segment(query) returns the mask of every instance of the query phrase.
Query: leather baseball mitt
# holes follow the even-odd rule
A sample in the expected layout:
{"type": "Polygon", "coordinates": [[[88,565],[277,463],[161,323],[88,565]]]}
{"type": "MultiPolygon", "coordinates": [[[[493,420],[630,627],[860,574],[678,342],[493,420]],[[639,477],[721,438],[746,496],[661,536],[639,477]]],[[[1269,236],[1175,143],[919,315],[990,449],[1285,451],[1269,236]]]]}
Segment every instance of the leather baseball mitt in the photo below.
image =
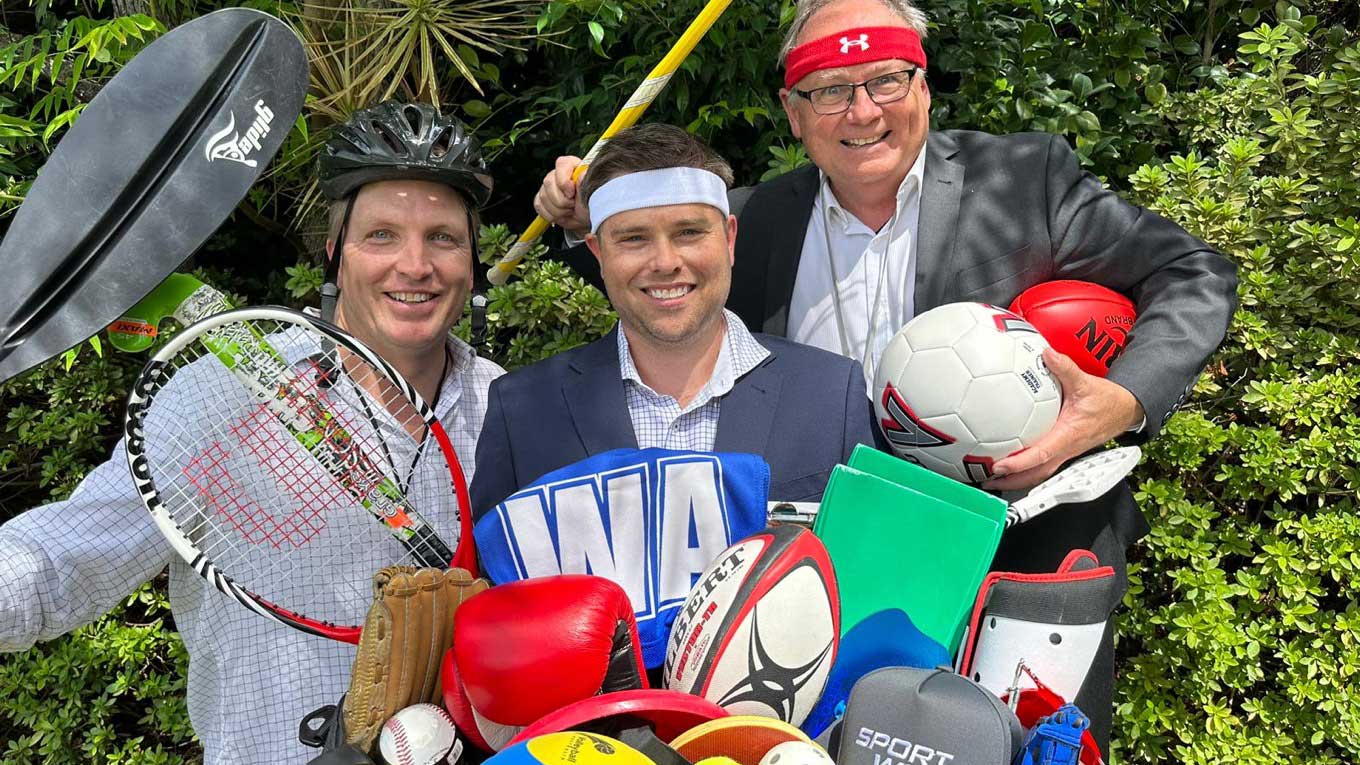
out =
{"type": "Polygon", "coordinates": [[[351,676],[351,683],[342,708],[347,742],[364,751],[371,752],[384,722],[399,710],[418,702],[440,703],[439,673],[441,661],[452,640],[454,614],[461,602],[489,587],[486,579],[475,579],[464,569],[417,568],[409,566],[392,566],[380,570],[373,578],[374,601],[367,614],[351,676]]]}

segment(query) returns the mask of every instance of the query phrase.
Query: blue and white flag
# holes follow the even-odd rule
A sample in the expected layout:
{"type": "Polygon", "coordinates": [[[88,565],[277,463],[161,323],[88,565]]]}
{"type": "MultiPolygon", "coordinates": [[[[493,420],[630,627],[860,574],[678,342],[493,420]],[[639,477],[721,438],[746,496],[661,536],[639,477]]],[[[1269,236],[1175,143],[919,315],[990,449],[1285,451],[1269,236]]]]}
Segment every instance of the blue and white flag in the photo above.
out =
{"type": "Polygon", "coordinates": [[[678,451],[659,449],[620,449],[596,455],[542,476],[492,509],[477,523],[474,533],[482,568],[494,583],[567,573],[594,574],[620,583],[632,601],[647,667],[663,665],[670,625],[703,570],[731,544],[765,527],[770,470],[762,458],[749,454],[678,451]]]}

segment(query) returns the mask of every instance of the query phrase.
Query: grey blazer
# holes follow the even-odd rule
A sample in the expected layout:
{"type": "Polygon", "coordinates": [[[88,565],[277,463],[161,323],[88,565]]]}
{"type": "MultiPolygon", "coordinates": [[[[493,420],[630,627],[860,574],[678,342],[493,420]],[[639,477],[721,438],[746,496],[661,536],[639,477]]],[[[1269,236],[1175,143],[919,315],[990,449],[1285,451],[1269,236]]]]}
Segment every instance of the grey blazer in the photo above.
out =
{"type": "MultiPolygon", "coordinates": [[[[919,224],[915,303],[916,314],[949,302],[976,301],[1005,306],[1028,287],[1060,278],[1096,282],[1132,298],[1139,316],[1123,352],[1110,369],[1109,378],[1133,392],[1149,418],[1141,437],[1153,437],[1181,402],[1209,356],[1221,342],[1236,304],[1236,274],[1232,263],[1170,221],[1125,201],[1080,167],[1077,158],[1061,137],[1038,133],[999,136],[971,131],[934,131],[929,134],[919,224]]],[[[731,192],[734,208],[740,209],[736,260],[728,306],[754,330],[783,337],[787,329],[787,313],[819,178],[817,168],[808,166],[758,186],[731,192]]]]}

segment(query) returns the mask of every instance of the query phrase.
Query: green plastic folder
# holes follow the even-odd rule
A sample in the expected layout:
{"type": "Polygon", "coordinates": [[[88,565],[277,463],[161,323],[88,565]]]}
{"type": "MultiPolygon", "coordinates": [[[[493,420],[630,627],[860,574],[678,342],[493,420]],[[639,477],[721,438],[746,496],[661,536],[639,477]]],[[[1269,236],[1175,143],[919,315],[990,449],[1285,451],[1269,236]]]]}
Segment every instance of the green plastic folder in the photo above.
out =
{"type": "Polygon", "coordinates": [[[919,492],[979,513],[995,520],[1004,528],[1005,515],[1008,506],[1005,501],[980,489],[957,481],[913,463],[863,444],[858,444],[852,453],[848,466],[885,479],[919,492]]]}
{"type": "Polygon", "coordinates": [[[952,652],[956,651],[979,588],[989,568],[1004,527],[1006,502],[891,456],[857,448],[849,465],[834,468],[812,530],[825,543],[835,569],[841,601],[842,636],[866,617],[886,609],[903,609],[916,627],[952,652]]]}

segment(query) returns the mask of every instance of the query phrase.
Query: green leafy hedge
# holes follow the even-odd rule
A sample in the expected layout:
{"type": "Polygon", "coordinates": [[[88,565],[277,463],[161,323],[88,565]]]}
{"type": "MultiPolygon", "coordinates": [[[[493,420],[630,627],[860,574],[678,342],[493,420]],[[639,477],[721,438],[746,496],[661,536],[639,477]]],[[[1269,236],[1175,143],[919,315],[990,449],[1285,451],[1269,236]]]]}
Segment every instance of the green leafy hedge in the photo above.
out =
{"type": "MultiPolygon", "coordinates": [[[[1092,169],[1125,192],[1211,242],[1240,264],[1241,304],[1228,340],[1137,473],[1139,496],[1155,530],[1132,552],[1132,586],[1119,622],[1115,760],[1134,762],[1286,762],[1319,765],[1360,762],[1360,584],[1360,245],[1360,46],[1360,10],[1351,0],[1126,0],[939,0],[925,5],[935,22],[928,45],[937,125],[998,131],[1041,129],[1066,135],[1092,169]]],[[[482,239],[487,258],[497,256],[531,214],[527,202],[556,153],[583,150],[703,2],[695,0],[547,0],[538,26],[541,36],[499,60],[476,62],[485,95],[452,98],[495,152],[499,191],[482,239]]],[[[138,592],[120,611],[66,638],[0,660],[0,760],[7,762],[194,762],[198,756],[180,701],[183,655],[159,590],[153,587],[138,592]]],[[[788,0],[736,2],[657,102],[650,118],[686,124],[727,154],[747,182],[806,162],[773,95],[779,79],[772,61],[792,6],[788,0]]],[[[69,490],[110,447],[134,360],[99,356],[86,345],[66,370],[60,361],[0,388],[0,519],[69,490]]],[[[512,368],[596,337],[612,323],[606,300],[559,265],[530,260],[519,281],[491,292],[491,355],[512,368]]],[[[255,301],[307,300],[317,285],[314,261],[239,264],[291,223],[299,204],[277,190],[299,186],[307,171],[307,141],[292,141],[286,170],[267,179],[250,211],[231,221],[197,262],[220,268],[209,277],[255,301]]],[[[33,47],[22,57],[12,41],[0,47],[0,167],[9,196],[20,194],[47,151],[42,134],[80,100],[64,81],[31,80],[33,47]]],[[[87,51],[89,71],[108,77],[155,26],[123,22],[129,33],[102,58],[87,51]]],[[[74,16],[41,3],[29,29],[10,28],[22,41],[72,25],[74,16]]],[[[169,7],[178,19],[209,8],[169,7]]]]}
{"type": "Polygon", "coordinates": [[[1215,244],[1240,264],[1241,304],[1229,338],[1198,390],[1198,406],[1173,418],[1164,436],[1152,444],[1139,493],[1155,529],[1142,549],[1120,634],[1119,734],[1121,754],[1130,761],[1354,763],[1360,754],[1360,364],[1360,196],[1360,44],[1288,8],[1277,22],[1244,32],[1234,75],[1213,88],[1171,96],[1159,110],[1168,127],[1188,138],[1188,153],[1142,167],[1132,178],[1136,197],[1215,244]]]}

